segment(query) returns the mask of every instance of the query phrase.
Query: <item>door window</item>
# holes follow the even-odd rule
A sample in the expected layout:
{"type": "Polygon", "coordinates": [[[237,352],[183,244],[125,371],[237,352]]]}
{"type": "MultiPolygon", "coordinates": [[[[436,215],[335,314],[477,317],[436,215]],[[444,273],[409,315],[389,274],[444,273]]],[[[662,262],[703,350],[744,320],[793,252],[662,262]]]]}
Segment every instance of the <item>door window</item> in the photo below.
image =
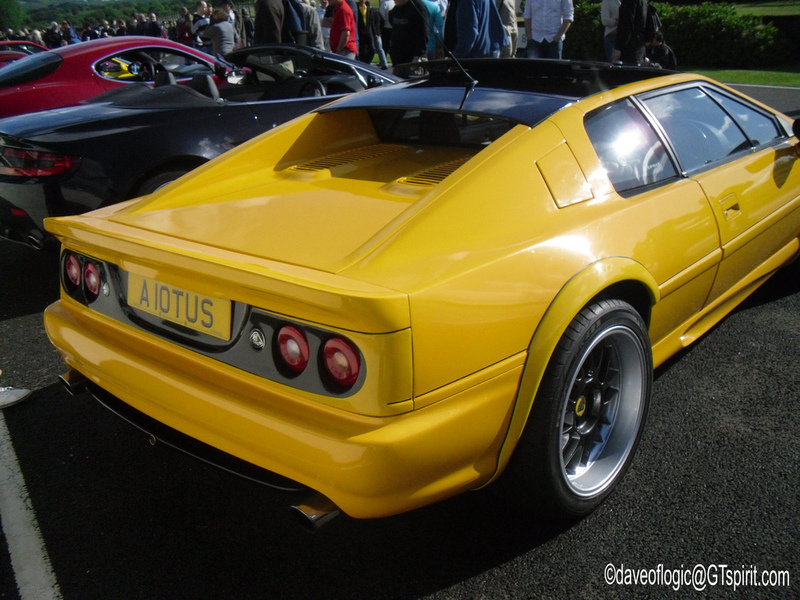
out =
{"type": "Polygon", "coordinates": [[[773,140],[782,136],[773,118],[718,91],[709,89],[708,92],[735,119],[755,146],[767,144],[773,140]]]}
{"type": "Polygon", "coordinates": [[[643,115],[630,100],[624,100],[596,111],[587,116],[585,123],[587,133],[604,169],[617,192],[622,192],[660,182],[676,176],[677,171],[661,141],[643,115]]]}
{"type": "Polygon", "coordinates": [[[719,161],[739,151],[750,147],[750,142],[736,123],[708,94],[698,87],[691,87],[669,92],[643,99],[645,105],[659,121],[673,145],[683,169],[687,172],[692,172],[719,161]]]}

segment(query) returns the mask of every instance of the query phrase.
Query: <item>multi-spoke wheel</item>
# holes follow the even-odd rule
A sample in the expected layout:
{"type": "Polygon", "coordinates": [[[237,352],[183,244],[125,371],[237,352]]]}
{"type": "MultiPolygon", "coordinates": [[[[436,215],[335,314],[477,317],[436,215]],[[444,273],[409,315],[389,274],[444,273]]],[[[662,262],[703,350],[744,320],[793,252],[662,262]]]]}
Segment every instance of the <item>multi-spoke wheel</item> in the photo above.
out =
{"type": "Polygon", "coordinates": [[[530,419],[509,470],[522,496],[546,511],[561,517],[574,517],[588,514],[611,492],[629,465],[641,435],[648,407],[652,378],[651,350],[645,324],[632,306],[619,300],[602,300],[582,310],[567,329],[550,361],[536,397],[530,419]]]}

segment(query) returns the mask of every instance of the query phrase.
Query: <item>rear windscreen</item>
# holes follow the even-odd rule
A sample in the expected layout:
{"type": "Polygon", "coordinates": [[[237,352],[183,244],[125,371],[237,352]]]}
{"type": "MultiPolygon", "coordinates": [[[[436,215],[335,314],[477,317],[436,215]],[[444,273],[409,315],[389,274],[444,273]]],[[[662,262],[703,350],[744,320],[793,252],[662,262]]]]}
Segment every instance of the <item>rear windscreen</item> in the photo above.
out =
{"type": "Polygon", "coordinates": [[[490,116],[431,110],[375,109],[369,112],[373,123],[380,139],[384,142],[412,144],[416,143],[451,146],[480,147],[490,144],[510,130],[516,124],[507,120],[490,116]]]}
{"type": "Polygon", "coordinates": [[[38,80],[52,73],[57,70],[63,61],[62,57],[58,54],[51,52],[41,52],[20,59],[0,69],[0,88],[15,86],[38,80]]]}

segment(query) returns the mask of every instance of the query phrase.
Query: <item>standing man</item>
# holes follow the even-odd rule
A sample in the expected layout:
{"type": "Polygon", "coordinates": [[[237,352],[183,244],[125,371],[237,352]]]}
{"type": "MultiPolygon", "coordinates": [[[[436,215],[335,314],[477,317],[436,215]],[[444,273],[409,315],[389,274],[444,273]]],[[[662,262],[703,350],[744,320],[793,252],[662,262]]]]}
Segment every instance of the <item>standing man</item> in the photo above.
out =
{"type": "Polygon", "coordinates": [[[328,5],[334,7],[333,17],[330,26],[330,44],[332,52],[350,59],[355,59],[358,49],[355,33],[356,31],[356,24],[354,14],[346,0],[331,0],[328,5]]]}
{"type": "Polygon", "coordinates": [[[280,43],[282,40],[282,32],[285,15],[284,5],[282,0],[257,0],[255,7],[254,35],[253,44],[258,45],[270,43],[280,43]]]}
{"type": "Polygon", "coordinates": [[[572,0],[528,0],[525,5],[524,16],[527,40],[527,58],[539,58],[562,59],[563,43],[566,33],[574,19],[574,9],[572,0]]]}
{"type": "Polygon", "coordinates": [[[390,54],[393,66],[405,63],[417,62],[427,58],[428,36],[428,10],[419,0],[395,0],[395,5],[389,13],[389,21],[392,30],[390,54]]]}
{"type": "Polygon", "coordinates": [[[162,24],[158,20],[156,13],[151,12],[148,17],[149,19],[145,27],[145,35],[152,37],[163,38],[163,28],[162,24]]]}
{"type": "Polygon", "coordinates": [[[210,40],[203,37],[203,33],[211,25],[210,16],[210,8],[205,0],[199,0],[196,5],[196,11],[192,20],[191,31],[194,38],[194,44],[196,48],[211,55],[212,48],[210,40]]]}
{"type": "Polygon", "coordinates": [[[420,0],[424,4],[428,12],[428,33],[427,56],[428,60],[435,60],[441,57],[442,51],[441,46],[444,36],[444,16],[439,7],[435,2],[428,0],[420,0]]]}
{"type": "Polygon", "coordinates": [[[602,0],[601,7],[601,23],[604,27],[604,49],[607,60],[611,61],[617,30],[619,18],[619,14],[620,0],[602,0]]]}
{"type": "Polygon", "coordinates": [[[49,49],[56,48],[61,46],[62,37],[60,32],[59,27],[57,22],[53,21],[50,26],[48,30],[47,29],[43,35],[43,39],[46,45],[49,49]]]}
{"type": "Polygon", "coordinates": [[[495,0],[451,0],[446,17],[445,30],[445,43],[456,58],[466,58],[495,57],[499,56],[500,50],[508,41],[505,32],[495,0]]]}
{"type": "Polygon", "coordinates": [[[500,57],[515,57],[517,50],[518,28],[517,23],[516,4],[516,0],[498,0],[497,5],[501,20],[503,24],[507,38],[508,43],[501,48],[500,57]]]}
{"type": "Polygon", "coordinates": [[[623,63],[639,65],[646,64],[646,53],[645,34],[648,0],[622,0],[619,9],[619,19],[613,51],[611,57],[611,62],[623,61],[623,63]]]}

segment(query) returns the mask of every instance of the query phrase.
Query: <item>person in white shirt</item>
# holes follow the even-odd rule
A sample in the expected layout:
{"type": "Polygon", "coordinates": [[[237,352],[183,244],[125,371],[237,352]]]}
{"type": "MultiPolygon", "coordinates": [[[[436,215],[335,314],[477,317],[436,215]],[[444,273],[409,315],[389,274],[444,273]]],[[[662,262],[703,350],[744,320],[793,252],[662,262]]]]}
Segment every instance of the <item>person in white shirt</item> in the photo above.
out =
{"type": "Polygon", "coordinates": [[[602,0],[601,9],[601,22],[604,27],[604,48],[607,60],[611,61],[611,56],[614,49],[614,43],[619,20],[619,14],[620,0],[602,0]]]}
{"type": "Polygon", "coordinates": [[[572,0],[527,0],[523,13],[527,39],[526,53],[528,58],[547,58],[558,59],[562,58],[563,44],[566,32],[574,20],[574,9],[572,0]]]}

